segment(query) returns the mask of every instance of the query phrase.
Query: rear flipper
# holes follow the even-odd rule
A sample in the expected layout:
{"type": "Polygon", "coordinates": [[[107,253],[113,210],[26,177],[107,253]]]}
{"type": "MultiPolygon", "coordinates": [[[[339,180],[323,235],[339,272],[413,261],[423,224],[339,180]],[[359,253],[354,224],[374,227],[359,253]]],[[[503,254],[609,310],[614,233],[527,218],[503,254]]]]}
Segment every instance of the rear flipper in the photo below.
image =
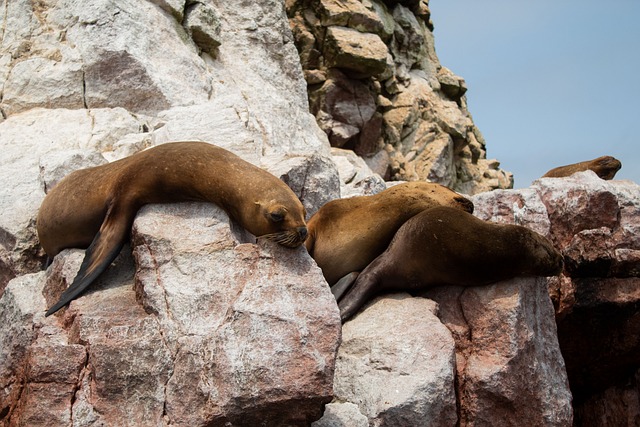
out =
{"type": "Polygon", "coordinates": [[[351,272],[346,275],[333,285],[331,287],[331,291],[337,301],[339,301],[343,295],[351,286],[356,280],[360,272],[351,272]]]}
{"type": "Polygon", "coordinates": [[[86,251],[84,258],[79,271],[73,282],[63,293],[57,303],[47,310],[45,316],[51,315],[60,309],[82,293],[100,274],[106,270],[111,263],[117,256],[125,243],[135,215],[135,211],[131,214],[131,218],[126,217],[127,215],[118,214],[118,210],[111,206],[108,211],[104,221],[99,231],[86,251]]]}
{"type": "MultiPolygon", "coordinates": [[[[340,300],[338,304],[340,310],[341,320],[344,323],[361,309],[374,295],[378,293],[378,275],[372,271],[372,263],[358,276],[355,282],[344,296],[340,300]]],[[[345,278],[349,276],[348,274],[345,278]]],[[[337,285],[340,281],[335,286],[337,285]]]]}

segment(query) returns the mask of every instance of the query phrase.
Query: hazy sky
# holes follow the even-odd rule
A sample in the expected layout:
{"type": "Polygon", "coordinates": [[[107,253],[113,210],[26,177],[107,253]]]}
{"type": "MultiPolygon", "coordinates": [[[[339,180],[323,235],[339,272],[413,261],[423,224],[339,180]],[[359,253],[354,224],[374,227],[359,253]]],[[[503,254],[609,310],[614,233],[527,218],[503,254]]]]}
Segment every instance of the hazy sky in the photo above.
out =
{"type": "Polygon", "coordinates": [[[499,159],[502,168],[514,173],[516,188],[524,187],[553,167],[591,159],[603,155],[613,155],[624,164],[615,179],[630,179],[640,184],[640,0],[614,0],[597,2],[593,0],[548,0],[526,1],[502,0],[431,0],[429,3],[435,28],[435,46],[441,64],[466,80],[468,105],[474,121],[487,141],[487,158],[499,159]]]}

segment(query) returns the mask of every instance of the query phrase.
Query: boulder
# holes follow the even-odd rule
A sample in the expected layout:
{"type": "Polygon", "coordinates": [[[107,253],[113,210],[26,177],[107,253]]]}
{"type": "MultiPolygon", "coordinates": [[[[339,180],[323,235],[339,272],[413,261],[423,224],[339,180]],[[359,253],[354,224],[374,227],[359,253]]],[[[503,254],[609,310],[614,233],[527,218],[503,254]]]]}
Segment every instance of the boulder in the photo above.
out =
{"type": "Polygon", "coordinates": [[[640,329],[638,321],[638,308],[640,304],[640,242],[637,238],[640,224],[640,185],[629,181],[604,181],[591,171],[584,171],[565,178],[545,178],[535,181],[529,189],[487,193],[475,196],[476,214],[486,219],[528,226],[550,238],[565,257],[565,269],[562,276],[549,281],[548,287],[555,308],[559,343],[565,363],[573,397],[577,425],[606,424],[605,419],[620,420],[635,416],[635,409],[623,405],[619,402],[638,391],[635,373],[640,367],[640,329]]]}
{"type": "Polygon", "coordinates": [[[264,423],[270,425],[309,423],[321,416],[323,405],[331,400],[335,354],[340,337],[340,323],[337,308],[319,269],[302,248],[291,250],[269,242],[251,243],[255,238],[231,226],[224,212],[209,204],[179,204],[144,208],[133,226],[131,250],[127,247],[113,265],[86,294],[55,316],[44,317],[44,310],[54,302],[73,277],[84,255],[81,250],[67,250],[57,257],[48,272],[12,279],[2,299],[4,322],[0,332],[3,342],[3,398],[0,406],[11,424],[45,425],[55,419],[59,425],[119,424],[123,418],[134,424],[185,424],[192,425],[264,423]]]}
{"type": "Polygon", "coordinates": [[[362,33],[356,30],[344,27],[332,26],[327,28],[324,46],[324,54],[327,67],[341,68],[352,71],[364,76],[374,76],[379,75],[384,72],[387,66],[387,47],[377,35],[369,33],[362,33]]]}
{"type": "Polygon", "coordinates": [[[338,352],[334,387],[335,397],[338,401],[355,403],[369,421],[369,425],[379,426],[404,425],[417,425],[450,426],[456,423],[456,400],[454,388],[455,366],[455,346],[450,332],[436,317],[437,305],[432,301],[401,294],[376,300],[355,318],[344,325],[342,343],[338,352]]]}

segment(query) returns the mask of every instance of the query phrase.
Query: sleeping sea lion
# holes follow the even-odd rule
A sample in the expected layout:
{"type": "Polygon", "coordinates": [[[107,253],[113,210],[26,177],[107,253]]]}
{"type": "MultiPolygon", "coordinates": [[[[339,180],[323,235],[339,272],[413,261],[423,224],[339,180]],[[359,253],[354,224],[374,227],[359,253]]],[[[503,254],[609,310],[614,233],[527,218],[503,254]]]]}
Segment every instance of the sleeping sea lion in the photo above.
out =
{"type": "Polygon", "coordinates": [[[266,238],[288,247],[296,247],[302,244],[307,236],[304,207],[290,188],[275,176],[243,160],[231,152],[205,142],[176,142],[159,145],[111,163],[73,172],[60,181],[46,196],[40,208],[37,219],[37,231],[41,246],[51,259],[65,248],[87,248],[83,262],[75,279],[56,304],[45,313],[48,317],[83,292],[113,261],[128,238],[136,213],[144,204],[192,201],[205,201],[215,203],[244,228],[256,236],[266,238]]]}
{"type": "Polygon", "coordinates": [[[400,226],[410,218],[423,210],[442,205],[456,208],[469,213],[473,212],[473,203],[461,195],[448,188],[438,184],[425,182],[410,182],[396,185],[375,195],[354,197],[330,201],[321,207],[311,218],[308,223],[309,237],[305,243],[307,250],[322,270],[327,282],[332,285],[348,273],[360,271],[384,251],[400,226]]]}
{"type": "Polygon", "coordinates": [[[413,293],[431,287],[441,285],[474,286],[484,285],[520,276],[551,276],[559,274],[563,266],[562,256],[546,238],[523,226],[490,223],[479,219],[468,213],[451,207],[441,206],[420,212],[401,226],[388,248],[359,274],[348,275],[332,288],[338,302],[343,323],[350,318],[367,302],[379,293],[408,291],[413,293]]]}

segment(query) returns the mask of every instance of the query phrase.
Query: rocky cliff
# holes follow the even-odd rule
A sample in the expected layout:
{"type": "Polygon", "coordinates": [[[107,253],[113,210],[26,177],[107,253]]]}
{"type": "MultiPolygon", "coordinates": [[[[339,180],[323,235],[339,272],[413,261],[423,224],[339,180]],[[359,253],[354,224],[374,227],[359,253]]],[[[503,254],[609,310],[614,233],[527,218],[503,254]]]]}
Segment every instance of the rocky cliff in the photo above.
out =
{"type": "Polygon", "coordinates": [[[499,169],[498,161],[486,159],[485,141],[467,109],[465,93],[467,89],[465,81],[440,64],[435,51],[428,1],[420,0],[395,1],[364,0],[287,0],[287,11],[308,87],[310,108],[333,147],[347,148],[364,158],[372,170],[388,180],[426,180],[437,182],[468,194],[499,188],[510,188],[513,184],[512,174],[499,169]]]}
{"type": "Polygon", "coordinates": [[[498,190],[473,196],[480,218],[523,224],[553,239],[567,259],[564,275],[555,280],[520,278],[482,288],[436,289],[416,298],[398,294],[378,299],[341,329],[337,308],[319,269],[303,249],[291,250],[258,240],[235,226],[219,208],[202,203],[147,207],[136,217],[129,246],[89,292],[56,315],[44,318],[44,311],[72,280],[84,251],[64,250],[46,271],[35,233],[35,216],[46,191],[69,171],[118,159],[147,147],[173,140],[206,140],[228,149],[286,181],[311,214],[330,198],[381,191],[387,179],[430,179],[469,193],[511,186],[510,175],[485,158],[484,142],[466,109],[464,81],[438,64],[426,1],[307,1],[211,2],[102,0],[25,2],[4,0],[0,52],[0,176],[0,422],[4,425],[314,425],[516,425],[525,418],[535,425],[619,425],[638,421],[640,243],[638,236],[640,188],[630,182],[604,182],[587,173],[565,180],[543,179],[524,191],[498,190]]]}

